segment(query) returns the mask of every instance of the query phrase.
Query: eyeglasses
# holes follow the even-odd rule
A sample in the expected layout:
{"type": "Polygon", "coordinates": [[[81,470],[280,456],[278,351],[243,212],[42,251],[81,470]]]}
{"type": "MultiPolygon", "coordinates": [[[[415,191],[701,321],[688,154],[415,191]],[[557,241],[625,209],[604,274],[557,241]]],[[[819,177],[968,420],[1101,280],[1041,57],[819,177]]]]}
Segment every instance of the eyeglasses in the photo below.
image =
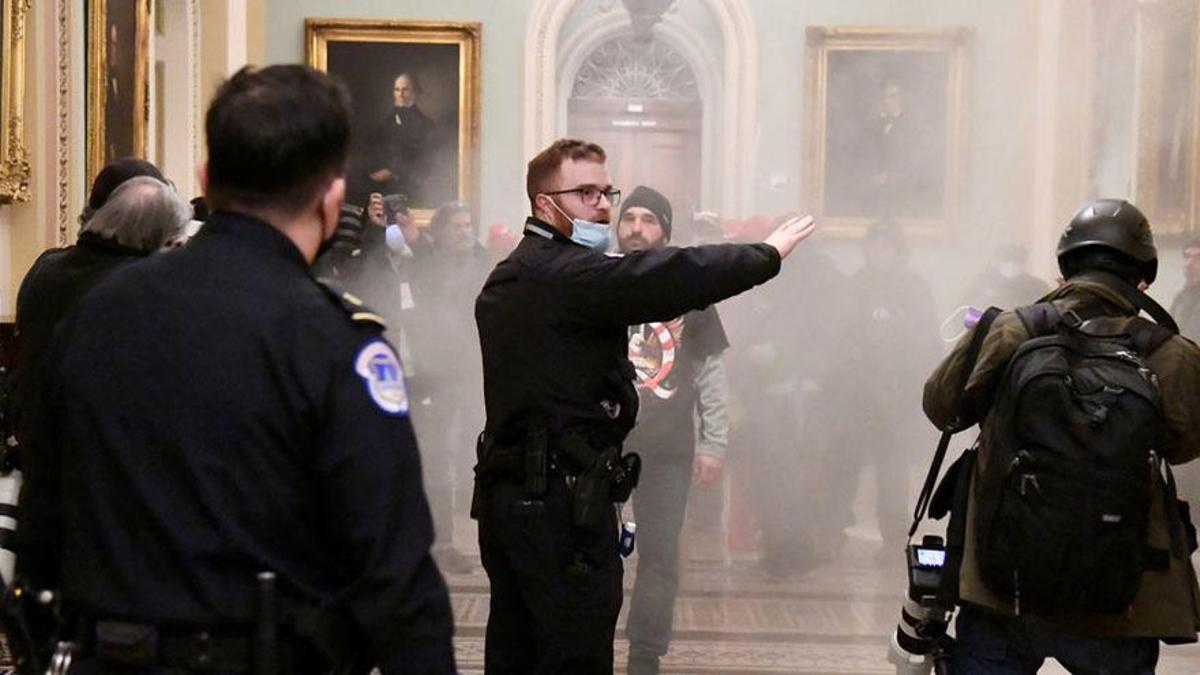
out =
{"type": "Polygon", "coordinates": [[[602,189],[595,186],[583,186],[576,188],[542,193],[549,196],[572,193],[578,193],[583,204],[590,207],[595,207],[599,206],[601,196],[604,196],[609,202],[611,208],[617,208],[621,198],[621,191],[612,187],[602,189]]]}

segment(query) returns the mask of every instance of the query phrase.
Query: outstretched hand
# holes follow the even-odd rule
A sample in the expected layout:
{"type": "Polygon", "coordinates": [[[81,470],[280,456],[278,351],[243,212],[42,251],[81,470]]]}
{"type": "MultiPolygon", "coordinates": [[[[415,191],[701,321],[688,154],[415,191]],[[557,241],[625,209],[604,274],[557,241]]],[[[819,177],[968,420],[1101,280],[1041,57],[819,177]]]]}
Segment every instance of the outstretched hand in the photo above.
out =
{"type": "Polygon", "coordinates": [[[777,229],[764,239],[764,243],[773,246],[779,252],[781,259],[786,258],[799,243],[813,234],[816,228],[815,221],[812,215],[807,215],[802,217],[798,216],[790,219],[781,225],[777,229]]]}

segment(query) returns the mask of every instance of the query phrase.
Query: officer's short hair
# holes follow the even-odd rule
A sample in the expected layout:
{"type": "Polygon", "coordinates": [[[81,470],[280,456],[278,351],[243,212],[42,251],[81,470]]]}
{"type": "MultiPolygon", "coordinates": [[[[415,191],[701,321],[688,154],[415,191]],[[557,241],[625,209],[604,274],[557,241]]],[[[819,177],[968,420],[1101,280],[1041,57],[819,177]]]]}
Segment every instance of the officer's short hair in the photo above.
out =
{"type": "Polygon", "coordinates": [[[292,214],[307,207],[328,180],[344,175],[350,138],[349,97],[344,86],[332,77],[304,65],[280,65],[257,69],[247,65],[222,84],[207,112],[208,178],[207,197],[213,211],[234,206],[280,209],[292,214]]]}
{"type": "Polygon", "coordinates": [[[532,211],[536,213],[535,196],[546,190],[549,182],[559,170],[564,161],[569,160],[575,161],[588,160],[602,163],[606,161],[606,154],[603,148],[597,144],[577,139],[560,139],[531,159],[527,166],[527,194],[532,211]]]}
{"type": "Polygon", "coordinates": [[[110,195],[104,204],[81,228],[81,232],[90,232],[114,241],[123,246],[145,252],[156,251],[181,235],[191,216],[191,207],[178,193],[174,187],[150,176],[138,176],[121,183],[110,195]]]}

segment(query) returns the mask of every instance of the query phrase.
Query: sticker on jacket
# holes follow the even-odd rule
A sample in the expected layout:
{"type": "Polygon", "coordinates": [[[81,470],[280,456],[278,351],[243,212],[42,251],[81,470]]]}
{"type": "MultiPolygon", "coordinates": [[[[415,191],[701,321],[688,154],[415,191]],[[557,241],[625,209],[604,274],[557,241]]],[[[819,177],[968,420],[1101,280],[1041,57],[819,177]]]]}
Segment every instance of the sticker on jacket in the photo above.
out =
{"type": "Polygon", "coordinates": [[[393,414],[403,414],[409,411],[409,403],[402,367],[393,349],[384,341],[376,340],[363,347],[356,358],[355,369],[366,385],[371,399],[385,412],[393,414]]]}

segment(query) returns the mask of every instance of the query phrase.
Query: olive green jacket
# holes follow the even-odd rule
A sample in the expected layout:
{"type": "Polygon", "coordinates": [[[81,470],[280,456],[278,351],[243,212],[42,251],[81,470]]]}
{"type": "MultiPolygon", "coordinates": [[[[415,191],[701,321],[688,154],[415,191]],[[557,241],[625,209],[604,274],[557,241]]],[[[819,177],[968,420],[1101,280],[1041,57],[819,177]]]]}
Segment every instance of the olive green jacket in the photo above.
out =
{"type": "MultiPolygon", "coordinates": [[[[1170,642],[1195,641],[1200,624],[1200,593],[1190,559],[1175,553],[1167,571],[1145,571],[1138,594],[1128,611],[1118,615],[1057,616],[1052,619],[1035,619],[1060,632],[1097,637],[1156,637],[1170,642]]],[[[1146,359],[1157,377],[1174,443],[1159,452],[1170,464],[1179,464],[1200,457],[1200,348],[1190,341],[1176,335],[1146,359]]],[[[966,388],[967,410],[986,410],[1014,352],[1029,336],[1016,312],[1006,311],[998,315],[986,337],[966,388]]],[[[1042,299],[1053,301],[1060,312],[1097,301],[1103,302],[1107,315],[1087,323],[1088,331],[1118,333],[1137,312],[1133,306],[1115,291],[1090,281],[1069,282],[1042,299]]],[[[923,403],[926,416],[940,429],[951,416],[972,331],[962,338],[950,355],[940,364],[925,385],[923,403]]],[[[982,582],[974,558],[973,526],[976,481],[973,480],[968,502],[964,559],[960,579],[960,600],[1012,616],[1012,604],[990,592],[982,582]]],[[[1180,527],[1179,518],[1167,518],[1162,492],[1166,485],[1156,483],[1150,518],[1150,546],[1172,550],[1168,527],[1180,527]]],[[[987,464],[988,448],[980,446],[976,471],[987,464]]],[[[992,420],[986,415],[982,423],[985,430],[992,420]]]]}

